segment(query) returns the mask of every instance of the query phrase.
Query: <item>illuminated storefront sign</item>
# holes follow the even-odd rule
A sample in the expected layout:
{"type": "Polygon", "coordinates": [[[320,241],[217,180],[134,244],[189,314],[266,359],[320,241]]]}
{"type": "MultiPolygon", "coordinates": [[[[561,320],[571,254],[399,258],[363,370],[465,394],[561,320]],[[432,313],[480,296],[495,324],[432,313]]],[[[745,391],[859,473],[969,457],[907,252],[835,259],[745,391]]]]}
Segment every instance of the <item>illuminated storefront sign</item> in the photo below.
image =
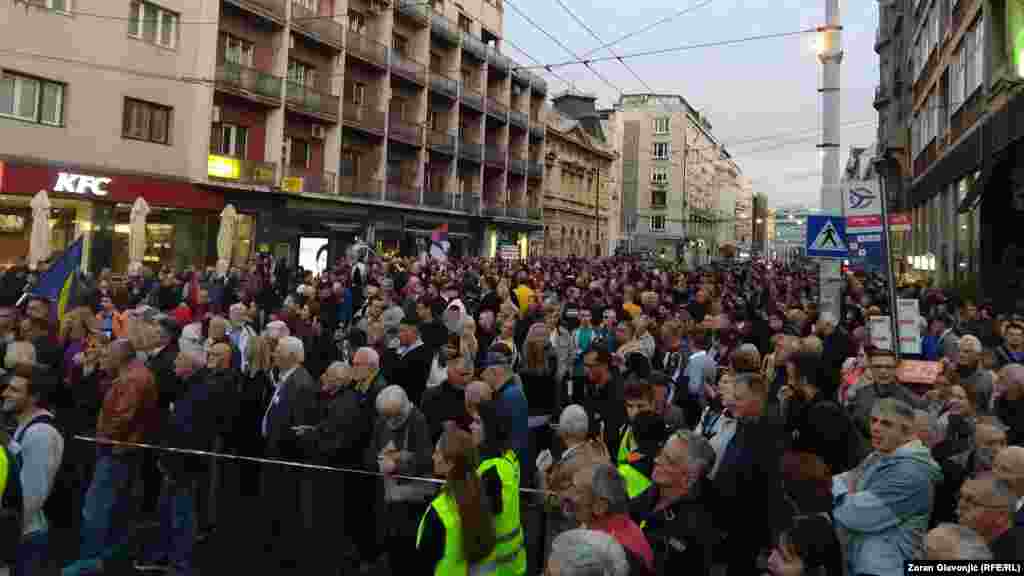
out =
{"type": "Polygon", "coordinates": [[[240,178],[241,167],[240,162],[236,159],[228,157],[213,155],[208,155],[208,176],[219,178],[236,180],[240,178]]]}
{"type": "Polygon", "coordinates": [[[85,195],[106,196],[108,193],[106,186],[112,182],[112,178],[100,177],[64,172],[59,172],[57,176],[56,182],[52,190],[55,192],[85,195]]]}

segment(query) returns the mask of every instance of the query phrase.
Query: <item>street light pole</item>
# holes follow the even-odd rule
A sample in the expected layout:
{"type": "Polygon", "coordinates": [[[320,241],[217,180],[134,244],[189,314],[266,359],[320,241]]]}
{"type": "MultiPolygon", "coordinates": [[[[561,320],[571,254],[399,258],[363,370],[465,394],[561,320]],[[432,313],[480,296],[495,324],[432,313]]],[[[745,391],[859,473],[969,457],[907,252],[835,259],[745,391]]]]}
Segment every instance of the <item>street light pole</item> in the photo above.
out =
{"type": "MultiPolygon", "coordinates": [[[[818,58],[822,66],[822,84],[819,89],[822,99],[822,140],[818,147],[821,155],[822,181],[820,204],[823,213],[837,217],[843,217],[843,209],[840,182],[840,72],[843,57],[840,18],[840,0],[826,0],[826,24],[819,29],[818,58]]],[[[841,262],[836,260],[825,260],[820,263],[819,278],[819,310],[830,312],[837,323],[841,318],[841,291],[842,287],[841,262]]]]}

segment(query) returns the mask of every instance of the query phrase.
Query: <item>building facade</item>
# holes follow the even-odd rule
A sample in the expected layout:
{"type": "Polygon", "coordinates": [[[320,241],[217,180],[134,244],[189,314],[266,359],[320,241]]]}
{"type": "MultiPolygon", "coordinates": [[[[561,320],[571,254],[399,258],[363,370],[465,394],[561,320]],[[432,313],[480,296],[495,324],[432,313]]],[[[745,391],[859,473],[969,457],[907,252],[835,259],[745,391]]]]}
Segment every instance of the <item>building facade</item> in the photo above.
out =
{"type": "Polygon", "coordinates": [[[147,261],[154,264],[210,263],[221,208],[232,203],[241,215],[233,261],[242,263],[256,249],[295,261],[304,238],[324,242],[335,255],[358,236],[380,249],[414,253],[433,229],[447,222],[455,253],[493,256],[499,244],[516,242],[528,254],[527,234],[541,229],[546,83],[502,54],[503,10],[499,0],[482,0],[467,7],[443,0],[225,0],[199,4],[185,0],[39,0],[0,8],[7,33],[0,37],[0,86],[17,95],[0,103],[0,193],[3,197],[0,262],[27,245],[27,200],[41,188],[51,192],[55,209],[51,219],[56,249],[84,233],[94,265],[121,268],[118,245],[125,243],[128,206],[140,195],[155,208],[149,219],[147,261]],[[67,185],[76,176],[104,179],[103,191],[67,185]]]}
{"type": "Polygon", "coordinates": [[[608,143],[600,117],[595,108],[596,96],[567,93],[556,96],[553,100],[553,107],[546,112],[547,126],[544,190],[544,255],[593,257],[610,255],[610,220],[615,216],[610,206],[615,183],[610,178],[611,167],[617,156],[608,143]]]}
{"type": "Polygon", "coordinates": [[[735,230],[737,244],[747,250],[750,250],[752,237],[752,215],[753,185],[751,179],[747,177],[740,178],[740,185],[739,194],[736,201],[735,216],[736,221],[735,230]]]}
{"type": "Polygon", "coordinates": [[[874,100],[880,121],[878,154],[885,165],[881,173],[894,210],[912,213],[914,227],[902,256],[918,280],[982,294],[1004,308],[1017,306],[1024,283],[1024,259],[1015,232],[1024,221],[1024,205],[1017,176],[1024,128],[1012,119],[1024,108],[1024,97],[1020,93],[1022,37],[1024,26],[1024,5],[1015,0],[901,0],[882,6],[876,46],[882,63],[882,78],[874,100]]]}
{"type": "Polygon", "coordinates": [[[740,170],[727,151],[713,136],[710,122],[679,95],[645,94],[625,94],[620,98],[615,116],[622,129],[622,227],[632,250],[652,250],[671,258],[684,257],[692,263],[703,262],[717,253],[720,235],[735,240],[735,205],[738,197],[740,170]],[[729,225],[726,232],[719,232],[725,224],[729,225]]]}

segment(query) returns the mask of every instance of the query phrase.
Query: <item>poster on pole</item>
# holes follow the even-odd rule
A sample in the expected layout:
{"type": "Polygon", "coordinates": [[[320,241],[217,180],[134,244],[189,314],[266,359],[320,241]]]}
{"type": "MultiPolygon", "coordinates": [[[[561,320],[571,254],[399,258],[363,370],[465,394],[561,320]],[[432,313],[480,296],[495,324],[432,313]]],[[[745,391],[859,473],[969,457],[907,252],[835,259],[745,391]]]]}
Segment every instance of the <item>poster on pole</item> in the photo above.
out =
{"type": "Polygon", "coordinates": [[[921,320],[918,299],[897,299],[897,305],[899,324],[900,353],[910,355],[920,355],[922,350],[921,320]]]}
{"type": "Polygon", "coordinates": [[[869,319],[870,342],[873,347],[882,350],[894,350],[891,323],[891,318],[888,316],[874,316],[869,319]]]}

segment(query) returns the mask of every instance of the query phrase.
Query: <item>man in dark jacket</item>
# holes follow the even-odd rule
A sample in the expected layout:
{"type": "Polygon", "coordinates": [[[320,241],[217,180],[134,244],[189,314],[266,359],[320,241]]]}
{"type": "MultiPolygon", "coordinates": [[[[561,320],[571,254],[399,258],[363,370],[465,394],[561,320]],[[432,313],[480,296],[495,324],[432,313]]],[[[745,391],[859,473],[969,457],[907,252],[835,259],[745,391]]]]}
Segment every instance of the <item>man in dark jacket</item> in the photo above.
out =
{"type": "Polygon", "coordinates": [[[463,422],[467,416],[465,404],[465,387],[468,381],[473,375],[473,358],[469,355],[464,354],[460,351],[455,351],[458,356],[447,359],[447,379],[438,386],[425,391],[422,398],[421,409],[427,421],[432,442],[436,443],[439,439],[446,421],[463,422]]]}
{"type": "Polygon", "coordinates": [[[626,414],[623,382],[613,374],[610,367],[610,353],[602,346],[584,355],[584,367],[586,375],[586,390],[582,404],[590,417],[591,436],[600,437],[611,452],[617,448],[619,431],[626,420],[626,414]]]}
{"type": "Polygon", "coordinates": [[[725,532],[725,549],[729,551],[728,576],[757,574],[756,561],[761,550],[771,545],[773,530],[780,527],[778,523],[784,519],[781,461],[785,444],[784,429],[780,420],[765,413],[767,384],[761,375],[744,373],[736,376],[734,388],[735,405],[732,411],[739,421],[735,435],[724,451],[714,482],[717,501],[715,519],[717,528],[725,532]],[[736,514],[743,510],[750,511],[757,510],[757,514],[736,514]]]}
{"type": "Polygon", "coordinates": [[[419,321],[415,318],[403,317],[400,323],[398,334],[400,345],[397,351],[397,363],[388,380],[404,387],[412,404],[419,405],[424,390],[429,376],[433,358],[433,353],[424,343],[419,334],[419,321]]]}
{"type": "Polygon", "coordinates": [[[842,365],[848,358],[855,355],[850,339],[845,329],[837,324],[836,319],[829,313],[823,312],[819,317],[815,327],[818,336],[822,339],[823,345],[818,386],[824,397],[828,399],[835,399],[839,388],[842,365]]]}

